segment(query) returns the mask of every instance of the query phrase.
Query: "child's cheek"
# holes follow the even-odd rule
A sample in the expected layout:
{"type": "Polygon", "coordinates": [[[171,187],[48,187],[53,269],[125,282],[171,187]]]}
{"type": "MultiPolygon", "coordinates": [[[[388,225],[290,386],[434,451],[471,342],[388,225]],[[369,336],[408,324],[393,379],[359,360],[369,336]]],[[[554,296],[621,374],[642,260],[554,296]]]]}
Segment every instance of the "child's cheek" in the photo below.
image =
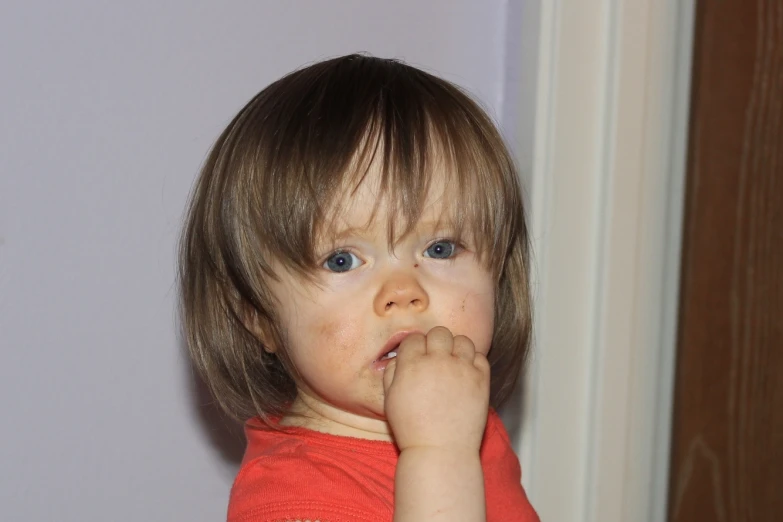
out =
{"type": "Polygon", "coordinates": [[[335,338],[337,330],[337,325],[333,322],[327,321],[322,323],[318,326],[317,331],[319,338],[325,341],[329,341],[335,338]]]}
{"type": "Polygon", "coordinates": [[[494,330],[494,287],[490,278],[474,272],[469,274],[461,274],[461,277],[455,277],[448,282],[448,286],[442,287],[448,295],[447,300],[449,310],[448,319],[450,324],[448,326],[455,335],[464,335],[468,337],[474,342],[476,350],[486,355],[490,347],[494,330]],[[455,288],[455,281],[466,282],[455,288]]]}
{"type": "Polygon", "coordinates": [[[486,355],[489,351],[494,330],[494,297],[492,293],[473,293],[465,296],[458,308],[458,313],[461,317],[461,323],[466,325],[470,332],[468,335],[474,343],[476,350],[486,355]]]}
{"type": "Polygon", "coordinates": [[[337,365],[344,364],[346,358],[351,356],[362,346],[363,338],[363,333],[360,326],[361,322],[351,315],[347,313],[341,317],[335,318],[321,318],[314,326],[313,332],[316,338],[312,340],[315,349],[326,356],[327,361],[332,361],[337,365]]]}

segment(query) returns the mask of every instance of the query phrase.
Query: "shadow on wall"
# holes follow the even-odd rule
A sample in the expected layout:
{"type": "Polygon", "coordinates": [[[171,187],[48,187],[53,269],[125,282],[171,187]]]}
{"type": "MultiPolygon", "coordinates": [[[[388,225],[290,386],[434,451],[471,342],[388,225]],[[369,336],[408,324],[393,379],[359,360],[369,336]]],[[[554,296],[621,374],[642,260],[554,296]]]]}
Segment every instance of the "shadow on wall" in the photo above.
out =
{"type": "Polygon", "coordinates": [[[502,419],[511,440],[515,444],[520,440],[524,413],[524,384],[528,376],[528,372],[523,370],[522,375],[518,381],[514,391],[505,404],[497,410],[502,419]]]}
{"type": "Polygon", "coordinates": [[[189,378],[189,394],[191,405],[207,440],[224,461],[227,466],[238,469],[245,449],[245,439],[242,424],[228,416],[218,405],[205,382],[201,378],[196,369],[190,361],[187,348],[184,341],[180,341],[181,352],[185,357],[189,378]]]}

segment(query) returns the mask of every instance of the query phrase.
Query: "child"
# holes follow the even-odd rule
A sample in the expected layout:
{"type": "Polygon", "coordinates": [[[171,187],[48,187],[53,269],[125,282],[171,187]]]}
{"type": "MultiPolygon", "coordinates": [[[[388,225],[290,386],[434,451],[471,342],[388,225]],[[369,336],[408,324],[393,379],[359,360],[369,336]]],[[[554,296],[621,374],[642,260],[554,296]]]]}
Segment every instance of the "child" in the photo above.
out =
{"type": "Polygon", "coordinates": [[[180,264],[182,315],[193,359],[223,409],[246,422],[247,449],[231,493],[227,518],[232,521],[538,521],[521,487],[519,464],[495,410],[514,388],[527,353],[531,323],[527,263],[527,235],[517,176],[511,158],[494,126],[482,110],[454,85],[398,61],[351,55],[318,63],[287,75],[264,89],[241,110],[217,141],[194,188],[181,243],[180,264]]]}

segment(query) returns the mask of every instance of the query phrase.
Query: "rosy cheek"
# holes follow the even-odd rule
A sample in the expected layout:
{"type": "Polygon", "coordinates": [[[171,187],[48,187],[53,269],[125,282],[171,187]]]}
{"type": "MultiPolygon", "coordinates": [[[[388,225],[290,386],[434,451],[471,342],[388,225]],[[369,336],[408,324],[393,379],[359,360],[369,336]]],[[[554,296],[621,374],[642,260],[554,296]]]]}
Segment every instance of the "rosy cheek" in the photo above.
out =
{"type": "Polygon", "coordinates": [[[314,325],[313,331],[317,338],[313,340],[313,345],[318,349],[321,354],[329,354],[328,359],[337,363],[342,360],[346,356],[356,351],[361,344],[361,333],[358,318],[352,317],[344,317],[339,319],[323,319],[314,325]]]}
{"type": "Polygon", "coordinates": [[[335,359],[334,354],[339,351],[344,344],[345,340],[341,334],[341,325],[336,321],[324,319],[313,324],[311,331],[313,338],[309,339],[309,343],[308,349],[315,352],[311,354],[314,360],[319,360],[321,364],[331,364],[335,359]]]}
{"type": "Polygon", "coordinates": [[[490,294],[476,295],[474,300],[468,300],[464,309],[465,316],[474,322],[473,327],[477,337],[474,341],[477,348],[486,355],[490,347],[494,330],[494,297],[490,294]]]}
{"type": "Polygon", "coordinates": [[[316,331],[318,335],[320,340],[332,344],[336,336],[338,329],[338,325],[331,321],[325,321],[317,326],[316,331]]]}

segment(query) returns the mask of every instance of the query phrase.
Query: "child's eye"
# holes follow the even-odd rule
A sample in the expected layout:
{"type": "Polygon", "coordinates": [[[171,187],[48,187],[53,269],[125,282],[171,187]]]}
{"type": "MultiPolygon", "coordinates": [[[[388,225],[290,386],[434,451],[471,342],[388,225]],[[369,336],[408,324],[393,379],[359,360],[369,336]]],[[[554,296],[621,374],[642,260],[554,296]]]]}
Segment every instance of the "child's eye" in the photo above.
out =
{"type": "Polygon", "coordinates": [[[340,273],[352,270],[364,264],[357,256],[350,252],[346,251],[339,251],[334,253],[324,262],[323,267],[333,272],[340,273]]]}
{"type": "Polygon", "coordinates": [[[447,259],[453,256],[457,252],[458,246],[453,241],[445,240],[439,240],[429,246],[424,253],[425,257],[428,257],[438,259],[447,259]]]}

